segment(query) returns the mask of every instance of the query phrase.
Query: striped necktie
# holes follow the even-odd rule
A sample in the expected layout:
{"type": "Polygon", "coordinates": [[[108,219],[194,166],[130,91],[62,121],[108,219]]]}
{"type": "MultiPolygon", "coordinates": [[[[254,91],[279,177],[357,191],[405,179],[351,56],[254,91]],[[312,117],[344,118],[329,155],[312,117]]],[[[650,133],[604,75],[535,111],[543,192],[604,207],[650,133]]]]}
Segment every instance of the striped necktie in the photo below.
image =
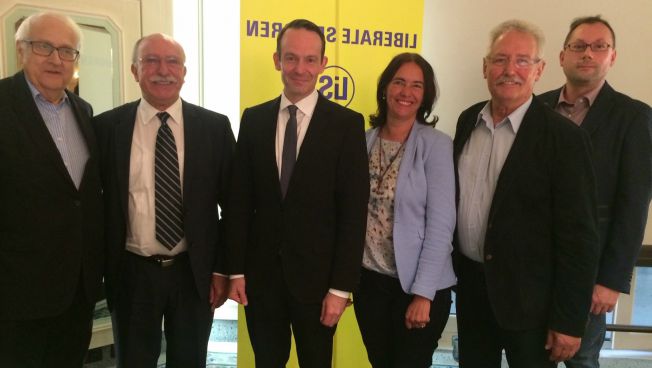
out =
{"type": "Polygon", "coordinates": [[[167,121],[170,116],[167,112],[160,112],[156,115],[162,123],[157,134],[155,154],[155,207],[156,239],[168,249],[174,248],[184,236],[182,208],[182,193],[180,183],[179,165],[175,140],[167,121]]]}

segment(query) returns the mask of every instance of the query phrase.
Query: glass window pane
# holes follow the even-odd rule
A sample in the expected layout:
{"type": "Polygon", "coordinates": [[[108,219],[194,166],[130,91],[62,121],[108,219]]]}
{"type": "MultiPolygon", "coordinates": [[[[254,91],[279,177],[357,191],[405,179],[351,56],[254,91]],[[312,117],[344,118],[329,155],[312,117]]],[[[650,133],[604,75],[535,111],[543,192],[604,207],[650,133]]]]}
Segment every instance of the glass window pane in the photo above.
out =
{"type": "Polygon", "coordinates": [[[633,291],[634,298],[634,302],[632,316],[632,325],[641,325],[652,326],[652,268],[648,267],[638,267],[635,269],[636,275],[636,285],[633,291]]]}

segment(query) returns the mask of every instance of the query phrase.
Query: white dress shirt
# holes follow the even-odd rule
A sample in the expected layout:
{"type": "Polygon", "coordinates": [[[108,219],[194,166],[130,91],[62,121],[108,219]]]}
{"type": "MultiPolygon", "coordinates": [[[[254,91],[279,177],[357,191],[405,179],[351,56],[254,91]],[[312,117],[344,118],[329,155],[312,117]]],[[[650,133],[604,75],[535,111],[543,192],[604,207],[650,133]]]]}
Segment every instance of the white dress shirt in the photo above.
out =
{"type": "MultiPolygon", "coordinates": [[[[318,93],[315,89],[311,94],[299,101],[294,105],[298,108],[296,113],[297,125],[297,145],[296,152],[298,157],[301,145],[305,137],[306,132],[318,100],[318,93]]],[[[282,166],[282,158],[285,130],[290,116],[287,107],[293,104],[283,93],[281,96],[280,106],[277,119],[277,124],[275,144],[276,161],[278,167],[279,179],[282,166]]]]}
{"type": "MultiPolygon", "coordinates": [[[[187,250],[186,238],[183,238],[171,251],[156,240],[155,229],[155,191],[154,170],[156,137],[161,123],[156,115],[159,111],[148,103],[145,99],[141,99],[137,111],[132,140],[129,173],[128,204],[128,222],[126,250],[142,256],[165,255],[173,256],[187,250]]],[[[181,186],[183,194],[184,160],[184,136],[182,106],[181,99],[179,99],[166,110],[171,117],[166,121],[175,139],[178,157],[181,186]]]]}
{"type": "Polygon", "coordinates": [[[458,233],[461,253],[467,257],[477,262],[484,262],[484,243],[489,213],[498,179],[506,159],[512,146],[524,116],[532,101],[532,97],[510,114],[502,121],[495,125],[491,113],[491,106],[489,101],[479,113],[475,127],[464,147],[459,159],[458,169],[460,197],[458,212],[458,233]]]}

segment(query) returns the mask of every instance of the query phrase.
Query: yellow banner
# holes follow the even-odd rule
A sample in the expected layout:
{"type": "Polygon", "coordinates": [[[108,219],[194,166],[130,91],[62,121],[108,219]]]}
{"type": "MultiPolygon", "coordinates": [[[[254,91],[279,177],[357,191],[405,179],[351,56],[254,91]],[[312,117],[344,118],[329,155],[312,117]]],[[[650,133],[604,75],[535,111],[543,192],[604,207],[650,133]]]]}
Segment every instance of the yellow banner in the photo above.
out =
{"type": "Polygon", "coordinates": [[[378,76],[393,56],[402,52],[419,52],[421,48],[423,11],[423,0],[404,0],[399,2],[386,0],[368,0],[348,1],[326,0],[318,2],[310,2],[295,0],[242,0],[241,5],[241,112],[245,108],[277,97],[283,89],[279,73],[274,68],[272,56],[276,46],[276,37],[284,24],[296,18],[307,18],[323,28],[326,39],[327,67],[319,79],[317,87],[324,96],[361,113],[366,116],[375,111],[375,92],[378,76]]]}
{"type": "MultiPolygon", "coordinates": [[[[317,2],[293,0],[241,0],[241,45],[240,104],[241,112],[246,108],[278,97],[283,89],[279,72],[275,70],[272,56],[276,47],[276,38],[283,25],[296,18],[309,19],[323,29],[326,39],[326,53],[328,64],[322,75],[318,78],[317,89],[326,97],[363,114],[366,118],[376,110],[375,94],[378,77],[394,55],[404,52],[420,52],[422,36],[423,0],[362,0],[352,1],[324,0],[317,2]]],[[[337,368],[360,367],[370,367],[352,308],[348,308],[338,326],[334,342],[333,366],[337,368]]],[[[246,329],[243,311],[240,307],[238,350],[238,367],[254,367],[253,354],[246,329]]],[[[299,367],[294,352],[287,367],[299,367]]]]}

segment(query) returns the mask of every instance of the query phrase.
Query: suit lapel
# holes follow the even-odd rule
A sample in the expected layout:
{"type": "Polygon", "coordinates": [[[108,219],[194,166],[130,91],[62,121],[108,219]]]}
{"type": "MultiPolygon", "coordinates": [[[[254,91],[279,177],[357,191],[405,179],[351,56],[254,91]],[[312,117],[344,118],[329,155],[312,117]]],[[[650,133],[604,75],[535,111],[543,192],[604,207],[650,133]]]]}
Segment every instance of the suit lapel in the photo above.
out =
{"type": "Polygon", "coordinates": [[[84,169],[81,183],[79,188],[81,189],[85,182],[84,178],[86,178],[87,170],[93,160],[97,160],[98,154],[97,149],[97,145],[90,121],[89,112],[82,110],[77,96],[66,90],[73,112],[75,116],[77,125],[81,133],[84,138],[89,156],[84,169]]]}
{"type": "Polygon", "coordinates": [[[463,118],[462,122],[458,125],[456,134],[454,138],[454,161],[457,165],[459,162],[459,158],[463,149],[471,134],[476,124],[478,115],[480,110],[470,112],[471,116],[463,118]]]}
{"type": "Polygon", "coordinates": [[[182,100],[183,129],[184,133],[184,172],[182,180],[183,184],[183,202],[184,206],[189,201],[185,200],[193,193],[192,187],[194,184],[191,179],[199,176],[194,174],[196,169],[195,164],[201,162],[201,150],[205,148],[199,144],[199,139],[202,133],[202,123],[195,110],[191,108],[189,104],[182,100]]]}
{"type": "Polygon", "coordinates": [[[63,160],[40,113],[25,79],[23,72],[20,72],[15,75],[13,80],[16,93],[12,95],[14,99],[13,104],[17,110],[18,116],[24,116],[23,122],[28,133],[32,138],[34,142],[34,149],[41,152],[42,156],[46,157],[56,169],[70,188],[75,191],[77,190],[63,162],[63,160]]]}
{"type": "Polygon", "coordinates": [[[554,110],[555,110],[562,90],[562,88],[558,88],[558,89],[550,91],[538,96],[543,103],[545,105],[549,107],[554,110]]]}
{"type": "Polygon", "coordinates": [[[139,101],[126,105],[119,115],[119,120],[114,130],[115,148],[115,172],[119,189],[119,197],[125,218],[128,218],[128,198],[129,176],[131,148],[135,121],[136,117],[136,113],[139,101]]]}
{"type": "Polygon", "coordinates": [[[323,96],[319,95],[317,103],[309,124],[298,154],[296,163],[294,167],[288,188],[288,195],[292,191],[292,187],[299,181],[307,165],[311,165],[311,158],[318,154],[320,145],[323,144],[323,137],[327,136],[325,129],[328,129],[328,122],[331,111],[325,102],[326,100],[323,96]]]}
{"type": "MultiPolygon", "coordinates": [[[[262,113],[259,124],[261,132],[259,146],[259,150],[261,157],[263,176],[267,176],[274,187],[274,191],[277,195],[280,201],[282,197],[280,182],[280,175],[276,159],[276,145],[275,147],[277,125],[281,99],[280,96],[266,104],[266,108],[262,113]]],[[[294,169],[296,170],[296,164],[294,169]]]]}
{"type": "Polygon", "coordinates": [[[526,165],[528,160],[531,156],[530,151],[535,147],[534,143],[542,136],[541,130],[540,117],[544,113],[540,110],[544,107],[534,97],[531,104],[524,116],[512,146],[508,154],[499,176],[493,198],[489,215],[490,222],[504,198],[509,195],[511,186],[515,177],[521,172],[522,165],[526,165]]]}
{"type": "Polygon", "coordinates": [[[609,114],[615,103],[613,97],[614,91],[606,81],[601,90],[596,97],[585,118],[580,126],[588,132],[592,136],[595,131],[603,124],[607,123],[609,114]]]}

